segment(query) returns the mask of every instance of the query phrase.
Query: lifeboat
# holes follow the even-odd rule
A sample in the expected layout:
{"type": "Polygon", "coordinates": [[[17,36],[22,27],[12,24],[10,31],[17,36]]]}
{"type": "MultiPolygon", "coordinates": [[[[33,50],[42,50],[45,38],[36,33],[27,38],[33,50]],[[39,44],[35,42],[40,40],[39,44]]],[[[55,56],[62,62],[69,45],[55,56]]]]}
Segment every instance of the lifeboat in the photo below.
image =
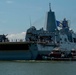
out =
{"type": "Polygon", "coordinates": [[[72,50],[71,51],[71,56],[74,58],[76,58],[76,50],[74,49],[72,50]]]}
{"type": "Polygon", "coordinates": [[[61,51],[55,50],[53,50],[49,55],[50,57],[59,58],[61,57],[61,51]]]}

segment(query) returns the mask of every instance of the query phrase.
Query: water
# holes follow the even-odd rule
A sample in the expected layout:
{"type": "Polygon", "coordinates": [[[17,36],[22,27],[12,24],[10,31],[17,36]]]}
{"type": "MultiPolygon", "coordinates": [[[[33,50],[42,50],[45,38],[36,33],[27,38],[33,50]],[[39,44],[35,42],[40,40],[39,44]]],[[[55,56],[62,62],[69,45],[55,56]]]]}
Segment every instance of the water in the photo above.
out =
{"type": "Polygon", "coordinates": [[[0,61],[0,75],[76,75],[76,62],[70,62],[72,61],[64,62],[58,62],[54,61],[48,62],[43,62],[45,63],[40,62],[36,63],[38,62],[31,62],[33,63],[27,62],[28,63],[24,62],[20,62],[16,61],[18,62],[10,61],[0,61]]]}

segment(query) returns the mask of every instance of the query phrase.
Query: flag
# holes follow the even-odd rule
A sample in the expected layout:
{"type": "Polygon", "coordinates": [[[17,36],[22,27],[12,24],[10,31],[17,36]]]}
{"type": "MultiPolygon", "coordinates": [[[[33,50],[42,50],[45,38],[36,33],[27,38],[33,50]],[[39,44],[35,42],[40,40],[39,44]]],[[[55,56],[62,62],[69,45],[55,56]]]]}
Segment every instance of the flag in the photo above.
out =
{"type": "Polygon", "coordinates": [[[59,26],[60,25],[60,21],[56,21],[56,25],[59,26]]]}

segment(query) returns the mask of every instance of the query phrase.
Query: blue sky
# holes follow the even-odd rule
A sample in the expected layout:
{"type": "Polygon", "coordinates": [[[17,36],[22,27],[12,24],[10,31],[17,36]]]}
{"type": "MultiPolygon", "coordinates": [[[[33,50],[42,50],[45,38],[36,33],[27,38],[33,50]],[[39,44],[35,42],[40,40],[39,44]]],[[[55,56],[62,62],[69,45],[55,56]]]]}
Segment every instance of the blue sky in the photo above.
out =
{"type": "Polygon", "coordinates": [[[55,11],[56,19],[59,20],[63,20],[61,19],[66,18],[71,21],[69,21],[71,25],[70,24],[72,30],[73,29],[76,33],[76,0],[0,0],[0,34],[10,34],[15,33],[13,34],[17,33],[26,32],[26,31],[30,26],[30,17],[31,19],[31,23],[34,24],[36,24],[33,22],[37,22],[37,27],[40,27],[41,26],[40,22],[43,21],[40,19],[43,19],[46,14],[46,13],[49,9],[49,2],[51,2],[51,6],[53,11],[55,11]]]}

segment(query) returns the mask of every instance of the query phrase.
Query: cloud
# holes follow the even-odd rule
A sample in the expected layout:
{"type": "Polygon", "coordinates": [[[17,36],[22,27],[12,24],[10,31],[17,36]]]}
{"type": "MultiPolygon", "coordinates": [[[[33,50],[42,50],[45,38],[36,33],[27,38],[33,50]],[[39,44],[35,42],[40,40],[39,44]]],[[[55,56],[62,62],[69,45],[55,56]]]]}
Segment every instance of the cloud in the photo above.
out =
{"type": "Polygon", "coordinates": [[[8,0],[5,2],[9,4],[13,3],[13,1],[9,0],[8,0]]]}
{"type": "Polygon", "coordinates": [[[19,39],[25,40],[25,38],[26,32],[20,32],[22,33],[10,34],[6,37],[11,41],[12,40],[17,40],[15,39],[21,40],[19,39]]]}

